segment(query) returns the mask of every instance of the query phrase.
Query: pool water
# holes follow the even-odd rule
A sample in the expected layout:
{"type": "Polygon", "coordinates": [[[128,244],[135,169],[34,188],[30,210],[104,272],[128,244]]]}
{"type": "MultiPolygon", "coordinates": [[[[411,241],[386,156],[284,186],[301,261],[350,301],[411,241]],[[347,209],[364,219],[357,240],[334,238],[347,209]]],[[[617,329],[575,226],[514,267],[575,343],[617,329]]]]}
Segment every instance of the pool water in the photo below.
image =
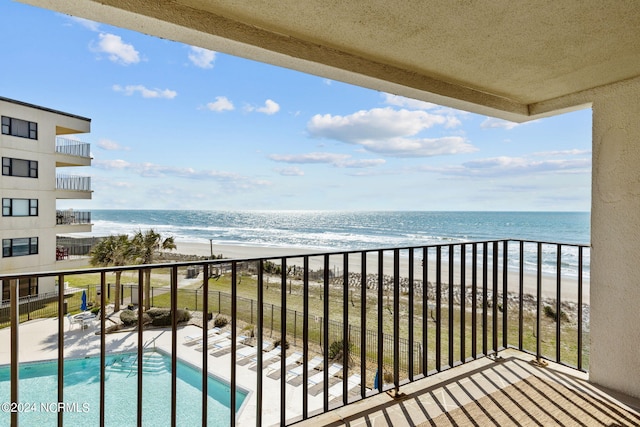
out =
{"type": "MultiPolygon", "coordinates": [[[[64,413],[64,426],[88,426],[99,425],[100,360],[97,356],[83,359],[69,359],[64,361],[64,401],[68,409],[64,413]]],[[[20,404],[28,404],[29,412],[20,412],[19,417],[20,425],[44,427],[57,425],[57,361],[20,364],[19,381],[20,404]]],[[[107,356],[105,372],[105,426],[122,426],[137,425],[137,353],[127,353],[107,356]]],[[[143,425],[154,426],[170,425],[171,409],[171,358],[155,351],[143,353],[143,396],[142,415],[143,425]]],[[[186,426],[201,425],[202,417],[201,371],[179,361],[177,367],[177,391],[176,396],[177,424],[186,426]]],[[[207,421],[209,426],[225,426],[230,424],[230,388],[227,382],[208,376],[207,421]]],[[[8,366],[0,367],[0,404],[10,401],[10,372],[8,366]]],[[[247,395],[244,391],[236,390],[236,413],[247,395]]],[[[10,425],[10,413],[0,410],[0,426],[10,425]]]]}

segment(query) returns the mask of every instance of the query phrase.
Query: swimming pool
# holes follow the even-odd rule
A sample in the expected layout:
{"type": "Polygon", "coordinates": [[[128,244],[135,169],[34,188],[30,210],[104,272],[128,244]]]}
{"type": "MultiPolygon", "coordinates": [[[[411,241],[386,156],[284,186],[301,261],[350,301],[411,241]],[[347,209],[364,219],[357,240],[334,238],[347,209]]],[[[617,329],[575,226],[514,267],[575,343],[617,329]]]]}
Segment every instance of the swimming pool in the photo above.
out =
{"type": "MultiPolygon", "coordinates": [[[[69,359],[64,361],[64,400],[66,405],[64,426],[88,426],[99,425],[100,371],[100,360],[97,356],[80,359],[69,359]]],[[[29,412],[20,412],[20,425],[57,426],[57,361],[20,364],[19,381],[20,404],[27,404],[29,412]]],[[[136,425],[137,415],[137,353],[107,355],[105,373],[105,425],[110,426],[136,425]]],[[[162,353],[152,351],[143,353],[143,425],[156,426],[170,425],[171,409],[171,359],[162,353]]],[[[202,400],[201,387],[202,382],[201,371],[178,360],[176,404],[178,425],[201,425],[202,400]]],[[[208,426],[225,426],[230,424],[230,384],[209,375],[208,382],[208,426]]],[[[0,403],[10,402],[10,372],[8,366],[0,367],[0,403]]],[[[236,413],[240,408],[248,393],[243,390],[236,390],[236,413]]],[[[10,414],[4,410],[0,412],[0,425],[10,425],[10,414]]]]}

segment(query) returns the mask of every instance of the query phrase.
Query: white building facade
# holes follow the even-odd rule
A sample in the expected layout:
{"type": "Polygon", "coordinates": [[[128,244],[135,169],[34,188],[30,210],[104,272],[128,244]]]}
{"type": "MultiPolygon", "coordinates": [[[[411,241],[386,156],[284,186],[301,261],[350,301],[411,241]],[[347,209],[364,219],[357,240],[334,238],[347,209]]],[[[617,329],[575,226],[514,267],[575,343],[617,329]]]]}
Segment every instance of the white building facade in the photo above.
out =
{"type": "MultiPolygon", "coordinates": [[[[1,130],[0,135],[0,153],[2,160],[2,173],[0,177],[0,192],[2,200],[2,217],[0,221],[0,235],[2,242],[2,256],[0,260],[0,272],[7,273],[50,271],[77,266],[69,247],[60,247],[57,243],[57,235],[91,231],[90,213],[70,210],[57,210],[57,199],[91,199],[90,178],[66,173],[68,167],[91,166],[90,145],[64,136],[90,132],[91,119],[6,98],[0,97],[1,130]]],[[[32,279],[20,284],[19,291],[20,297],[47,294],[55,291],[55,281],[48,279],[32,279]]],[[[9,284],[2,284],[2,301],[8,300],[9,284]]]]}

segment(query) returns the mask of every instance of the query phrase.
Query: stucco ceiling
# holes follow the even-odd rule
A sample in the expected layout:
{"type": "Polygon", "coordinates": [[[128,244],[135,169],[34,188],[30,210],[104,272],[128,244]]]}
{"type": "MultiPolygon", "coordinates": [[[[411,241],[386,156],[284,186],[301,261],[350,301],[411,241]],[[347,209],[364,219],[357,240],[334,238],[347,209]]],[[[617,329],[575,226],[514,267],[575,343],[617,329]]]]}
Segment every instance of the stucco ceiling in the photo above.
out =
{"type": "Polygon", "coordinates": [[[497,0],[475,1],[378,0],[356,1],[330,0],[164,0],[64,0],[22,0],[27,3],[150,34],[376,89],[512,120],[521,121],[582,107],[590,102],[589,93],[620,81],[640,77],[640,2],[635,0],[576,0],[530,1],[497,0]]]}

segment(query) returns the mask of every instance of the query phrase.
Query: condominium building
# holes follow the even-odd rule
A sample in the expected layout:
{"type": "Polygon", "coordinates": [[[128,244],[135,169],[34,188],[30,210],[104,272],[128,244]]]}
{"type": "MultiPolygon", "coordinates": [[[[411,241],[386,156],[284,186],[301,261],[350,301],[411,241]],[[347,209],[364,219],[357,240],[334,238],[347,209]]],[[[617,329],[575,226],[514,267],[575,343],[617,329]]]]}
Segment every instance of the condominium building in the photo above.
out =
{"type": "MultiPolygon", "coordinates": [[[[70,175],[63,171],[68,167],[91,166],[90,145],[66,136],[90,132],[91,119],[6,98],[0,97],[1,132],[0,137],[0,153],[2,160],[2,174],[0,178],[0,191],[2,199],[2,218],[0,222],[0,234],[2,241],[2,256],[0,260],[0,272],[5,274],[22,272],[49,271],[77,266],[67,248],[57,245],[57,235],[62,234],[91,231],[90,213],[71,210],[57,210],[57,199],[91,199],[90,178],[70,175]]],[[[52,277],[38,280],[34,278],[19,284],[19,296],[40,295],[54,292],[56,284],[52,277]]],[[[9,300],[9,287],[7,282],[2,285],[2,300],[9,300]]]]}

